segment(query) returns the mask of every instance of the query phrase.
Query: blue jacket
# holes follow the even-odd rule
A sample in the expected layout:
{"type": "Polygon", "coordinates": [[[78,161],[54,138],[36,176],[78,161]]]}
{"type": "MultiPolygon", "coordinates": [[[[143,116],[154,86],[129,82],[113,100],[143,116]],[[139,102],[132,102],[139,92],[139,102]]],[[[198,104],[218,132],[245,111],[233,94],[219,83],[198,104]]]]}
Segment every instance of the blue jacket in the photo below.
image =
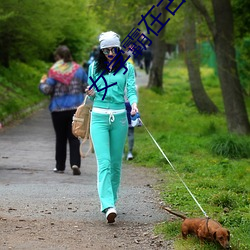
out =
{"type": "Polygon", "coordinates": [[[42,93],[46,95],[51,95],[51,99],[49,107],[49,111],[53,112],[71,110],[75,110],[80,105],[81,105],[84,99],[84,91],[87,85],[86,83],[87,81],[87,75],[83,68],[81,67],[79,68],[78,68],[73,77],[69,85],[64,84],[55,80],[55,79],[51,78],[47,78],[45,82],[39,84],[39,88],[42,93]]]}

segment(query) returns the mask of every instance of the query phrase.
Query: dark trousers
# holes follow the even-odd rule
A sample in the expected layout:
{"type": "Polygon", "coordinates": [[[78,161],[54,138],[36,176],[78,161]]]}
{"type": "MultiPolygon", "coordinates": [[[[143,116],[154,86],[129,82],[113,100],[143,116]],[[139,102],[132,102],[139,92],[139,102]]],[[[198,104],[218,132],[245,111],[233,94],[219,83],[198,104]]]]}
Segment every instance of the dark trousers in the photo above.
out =
{"type": "Polygon", "coordinates": [[[132,153],[133,152],[134,142],[134,127],[129,127],[128,130],[128,151],[132,153]]]}
{"type": "Polygon", "coordinates": [[[81,160],[79,149],[80,143],[78,139],[72,133],[72,118],[76,110],[69,110],[71,111],[67,111],[53,112],[51,113],[52,117],[52,120],[56,136],[56,154],[55,152],[56,168],[59,170],[65,170],[66,167],[65,162],[66,164],[67,148],[67,141],[69,141],[70,162],[70,166],[76,165],[80,168],[81,160]]]}
{"type": "Polygon", "coordinates": [[[145,71],[147,75],[149,72],[151,61],[149,60],[144,60],[145,71]]]}
{"type": "Polygon", "coordinates": [[[129,126],[132,125],[131,124],[131,118],[130,113],[132,108],[131,107],[131,106],[127,100],[125,103],[126,106],[127,116],[129,127],[128,130],[128,151],[132,153],[134,145],[134,127],[129,126]]]}

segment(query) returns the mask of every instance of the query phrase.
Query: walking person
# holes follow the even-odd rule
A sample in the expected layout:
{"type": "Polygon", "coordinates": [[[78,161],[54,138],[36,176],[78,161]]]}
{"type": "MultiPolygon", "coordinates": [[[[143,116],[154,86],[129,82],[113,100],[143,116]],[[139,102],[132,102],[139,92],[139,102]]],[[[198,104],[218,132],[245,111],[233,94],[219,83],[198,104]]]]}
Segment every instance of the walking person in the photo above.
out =
{"type": "Polygon", "coordinates": [[[72,118],[77,108],[84,101],[84,91],[87,85],[87,74],[80,65],[73,61],[70,51],[67,46],[59,46],[56,50],[54,55],[56,61],[49,71],[47,76],[42,78],[39,87],[40,90],[43,94],[51,96],[49,107],[51,113],[52,121],[56,137],[55,155],[56,165],[53,171],[56,173],[64,173],[66,166],[67,142],[69,142],[69,149],[70,165],[73,171],[73,175],[80,175],[81,173],[80,169],[81,161],[79,150],[80,142],[72,133],[72,118]]]}
{"type": "Polygon", "coordinates": [[[88,68],[91,63],[95,60],[96,60],[99,53],[99,46],[93,46],[92,51],[91,51],[88,59],[86,63],[85,61],[83,65],[84,69],[87,69],[88,72],[88,68]]]}
{"type": "Polygon", "coordinates": [[[152,52],[148,45],[146,45],[146,50],[143,51],[144,65],[146,74],[149,74],[150,66],[151,66],[151,62],[153,58],[152,52]]]}
{"type": "Polygon", "coordinates": [[[120,185],[122,161],[123,151],[126,139],[128,128],[128,124],[124,99],[125,88],[127,93],[127,97],[131,105],[131,115],[138,113],[137,102],[137,97],[135,85],[135,75],[133,65],[127,62],[126,66],[128,70],[124,75],[124,67],[121,66],[122,62],[117,59],[113,60],[120,50],[120,36],[114,32],[109,31],[103,33],[99,36],[100,48],[98,59],[90,65],[88,74],[92,79],[97,80],[96,86],[99,87],[88,88],[94,83],[89,79],[88,83],[90,86],[86,88],[86,92],[93,101],[93,106],[91,118],[90,132],[94,147],[97,163],[98,172],[97,175],[97,185],[101,206],[101,211],[106,214],[107,222],[112,224],[117,216],[116,205],[118,197],[118,190],[120,185]],[[114,83],[117,83],[108,88],[106,87],[114,83]]]}

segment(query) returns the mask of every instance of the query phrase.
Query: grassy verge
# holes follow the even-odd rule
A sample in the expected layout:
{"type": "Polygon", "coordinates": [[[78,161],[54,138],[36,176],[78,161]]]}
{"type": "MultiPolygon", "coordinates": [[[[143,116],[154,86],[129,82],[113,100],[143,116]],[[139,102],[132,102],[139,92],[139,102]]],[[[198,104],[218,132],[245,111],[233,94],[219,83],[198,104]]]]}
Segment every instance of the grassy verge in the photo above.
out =
{"type": "MultiPolygon", "coordinates": [[[[202,76],[204,85],[210,97],[219,108],[221,112],[217,115],[203,115],[199,114],[192,100],[186,68],[182,61],[175,60],[166,65],[164,72],[164,94],[160,94],[144,88],[139,89],[140,100],[139,107],[143,121],[171,162],[179,175],[190,189],[202,207],[211,218],[218,221],[231,231],[231,241],[232,249],[250,249],[250,243],[249,236],[250,230],[249,197],[250,146],[250,138],[228,134],[223,108],[221,93],[218,80],[211,69],[202,67],[202,76]]],[[[189,217],[202,217],[203,214],[184,186],[175,172],[157,148],[145,129],[142,127],[135,130],[135,157],[133,161],[137,166],[158,167],[164,183],[156,187],[160,190],[163,201],[173,209],[184,213],[189,217]]],[[[184,249],[218,249],[214,244],[206,244],[202,247],[197,239],[193,238],[186,242],[179,238],[181,219],[161,224],[156,227],[156,233],[162,233],[167,239],[175,238],[175,248],[179,250],[184,249]]],[[[247,107],[250,108],[250,101],[247,99],[247,107]]]]}
{"type": "Polygon", "coordinates": [[[9,115],[16,119],[23,115],[22,111],[27,110],[32,110],[32,108],[46,98],[39,92],[38,88],[38,84],[41,77],[48,69],[48,67],[45,63],[36,61],[29,65],[18,62],[12,62],[9,69],[4,68],[0,66],[0,123],[6,123],[9,119],[9,115]]]}

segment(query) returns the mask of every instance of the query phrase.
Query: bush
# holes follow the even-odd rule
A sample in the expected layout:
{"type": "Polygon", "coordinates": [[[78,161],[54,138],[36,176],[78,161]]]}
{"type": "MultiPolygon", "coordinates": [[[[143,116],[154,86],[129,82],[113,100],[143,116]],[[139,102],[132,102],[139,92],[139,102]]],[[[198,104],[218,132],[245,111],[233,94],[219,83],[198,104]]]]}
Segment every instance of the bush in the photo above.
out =
{"type": "Polygon", "coordinates": [[[0,122],[4,123],[10,115],[14,117],[19,117],[22,112],[23,111],[32,107],[39,103],[46,98],[38,89],[38,85],[42,74],[46,73],[48,68],[48,64],[40,61],[34,61],[31,66],[17,61],[12,61],[9,68],[0,67],[0,122]]]}
{"type": "Polygon", "coordinates": [[[249,158],[250,154],[250,150],[249,141],[247,143],[247,138],[242,138],[238,136],[234,135],[229,135],[223,136],[223,135],[213,139],[211,145],[211,150],[213,154],[233,159],[248,158],[249,158]]]}

